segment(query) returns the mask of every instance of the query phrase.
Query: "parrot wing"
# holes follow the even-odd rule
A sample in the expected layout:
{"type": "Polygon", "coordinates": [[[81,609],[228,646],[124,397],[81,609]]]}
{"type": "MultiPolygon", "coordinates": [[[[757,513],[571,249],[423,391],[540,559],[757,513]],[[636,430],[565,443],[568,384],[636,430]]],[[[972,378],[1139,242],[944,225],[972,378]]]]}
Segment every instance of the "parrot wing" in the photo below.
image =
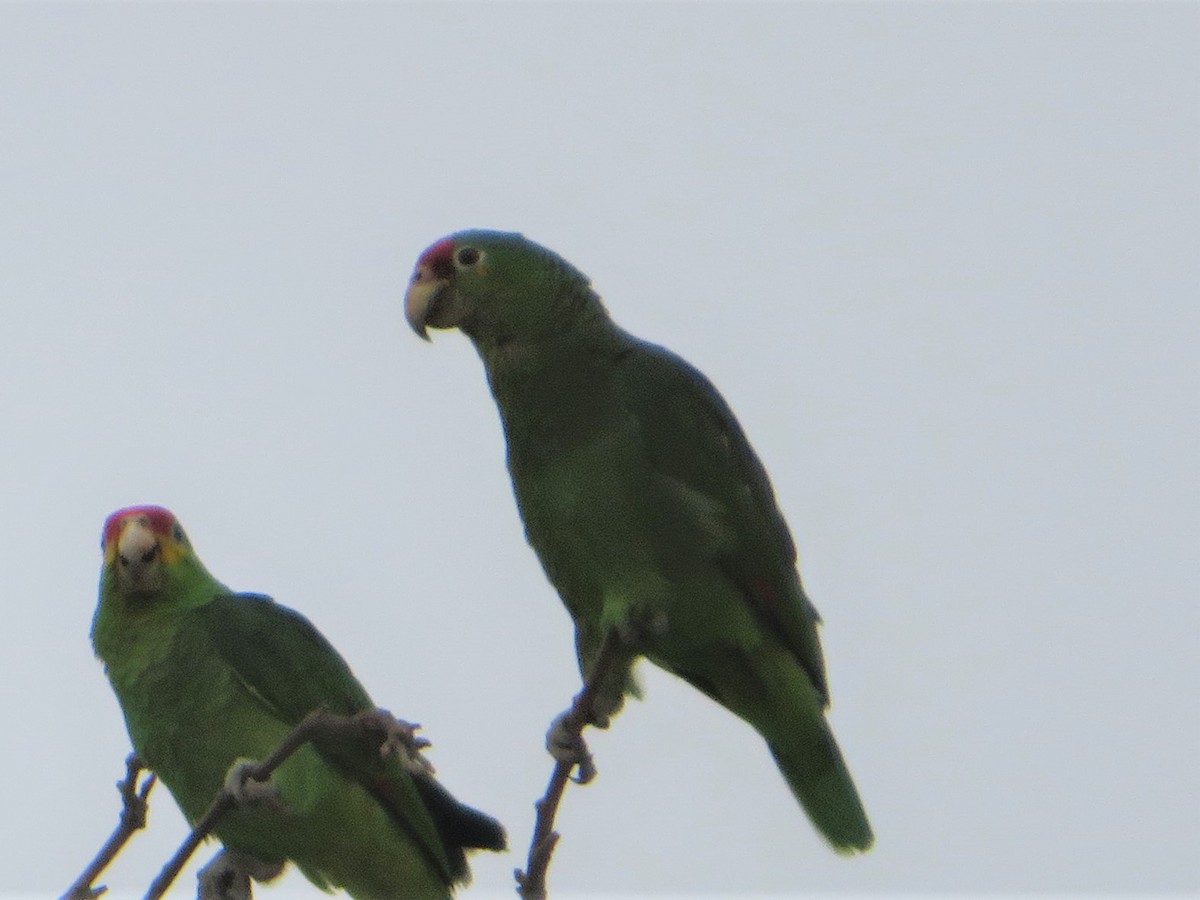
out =
{"type": "Polygon", "coordinates": [[[264,595],[246,594],[226,594],[197,609],[206,630],[222,658],[233,668],[244,685],[281,721],[294,725],[319,706],[324,705],[337,714],[348,715],[371,709],[374,705],[341,656],[305,617],[264,595]]]}
{"type": "MultiPolygon", "coordinates": [[[[293,727],[322,704],[335,714],[350,715],[375,708],[373,703],[342,657],[305,617],[261,594],[224,594],[195,610],[219,654],[232,668],[249,693],[277,718],[293,727]]],[[[361,785],[381,803],[399,826],[408,832],[448,883],[466,875],[465,857],[459,847],[448,848],[436,820],[456,821],[455,809],[432,810],[425,801],[460,805],[428,775],[431,786],[418,787],[416,775],[405,768],[394,756],[383,760],[375,747],[363,747],[363,742],[316,737],[313,745],[332,767],[361,785]]]]}
{"type": "Polygon", "coordinates": [[[821,618],[803,591],[796,569],[796,549],[787,525],[779,509],[767,474],[731,410],[712,383],[698,370],[667,349],[631,338],[631,346],[617,358],[616,390],[638,430],[645,455],[658,477],[666,479],[694,516],[702,516],[714,523],[713,531],[719,533],[717,561],[730,579],[738,585],[761,623],[789,649],[809,677],[824,703],[829,703],[824,663],[816,627],[821,618]]]}

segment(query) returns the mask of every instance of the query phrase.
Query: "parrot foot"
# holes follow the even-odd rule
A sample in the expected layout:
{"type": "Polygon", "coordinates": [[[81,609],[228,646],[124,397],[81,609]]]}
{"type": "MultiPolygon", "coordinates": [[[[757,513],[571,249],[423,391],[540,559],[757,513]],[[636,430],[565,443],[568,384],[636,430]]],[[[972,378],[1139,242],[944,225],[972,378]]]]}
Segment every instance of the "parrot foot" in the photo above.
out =
{"type": "Polygon", "coordinates": [[[380,757],[387,758],[394,755],[413,774],[434,774],[434,767],[422,753],[425,748],[431,746],[429,740],[415,736],[421,726],[396,718],[386,709],[374,709],[357,714],[354,719],[365,728],[382,733],[383,737],[379,749],[380,757]]]}
{"type": "Polygon", "coordinates": [[[278,876],[283,871],[284,863],[269,863],[247,855],[223,849],[197,873],[198,887],[197,900],[252,900],[251,880],[268,881],[278,876]]]}
{"type": "Polygon", "coordinates": [[[234,762],[227,773],[224,784],[224,790],[240,808],[262,808],[280,812],[286,811],[286,807],[281,798],[277,788],[270,780],[260,781],[252,777],[259,764],[255,760],[240,758],[234,762]]]}
{"type": "Polygon", "coordinates": [[[551,756],[558,762],[567,763],[578,770],[572,777],[578,784],[586,784],[596,776],[597,771],[591,754],[577,724],[575,724],[576,713],[573,708],[558,715],[553,721],[546,735],[546,747],[551,756]]]}

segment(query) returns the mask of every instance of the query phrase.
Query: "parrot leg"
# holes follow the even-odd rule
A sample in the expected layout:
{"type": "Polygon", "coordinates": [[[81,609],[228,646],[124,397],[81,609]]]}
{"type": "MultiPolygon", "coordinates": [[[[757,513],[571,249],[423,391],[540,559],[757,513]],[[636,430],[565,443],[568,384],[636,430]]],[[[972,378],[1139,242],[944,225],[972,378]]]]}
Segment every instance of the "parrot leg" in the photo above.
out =
{"type": "Polygon", "coordinates": [[[638,647],[648,638],[661,637],[669,631],[669,621],[666,611],[659,610],[652,612],[645,612],[637,617],[621,621],[614,625],[621,643],[629,647],[638,647]]]}
{"type": "Polygon", "coordinates": [[[224,784],[224,790],[238,806],[244,808],[259,807],[281,812],[286,811],[286,807],[282,800],[276,787],[270,780],[260,781],[252,777],[253,772],[259,765],[256,761],[242,758],[233,763],[227,773],[224,784]]]}
{"type": "Polygon", "coordinates": [[[284,863],[269,863],[247,855],[223,849],[197,873],[198,886],[197,900],[252,900],[251,880],[268,881],[278,876],[283,871],[284,863]]]}
{"type": "Polygon", "coordinates": [[[630,602],[622,594],[614,594],[606,600],[603,617],[603,640],[598,644],[592,643],[595,632],[577,632],[577,645],[581,669],[585,674],[585,687],[591,698],[585,713],[589,723],[599,728],[608,728],[612,717],[623,707],[626,695],[641,698],[641,691],[632,670],[639,657],[646,653],[656,640],[669,633],[670,623],[666,611],[640,601],[630,602]]]}
{"type": "MultiPolygon", "coordinates": [[[[603,703],[603,687],[615,665],[627,672],[629,660],[618,662],[626,653],[619,629],[613,627],[608,629],[590,661],[583,688],[574,698],[571,707],[553,720],[546,736],[546,749],[558,763],[571,765],[568,772],[577,767],[579,772],[573,777],[577,783],[586,784],[594,778],[597,772],[592,756],[582,735],[583,729],[589,724],[607,727],[610,710],[597,708],[603,703]]],[[[622,677],[622,690],[628,679],[627,675],[622,677]]]]}
{"type": "Polygon", "coordinates": [[[594,633],[610,636],[627,649],[636,653],[648,641],[665,635],[671,629],[667,612],[652,600],[650,592],[624,591],[614,591],[605,595],[600,616],[599,627],[594,633]]]}

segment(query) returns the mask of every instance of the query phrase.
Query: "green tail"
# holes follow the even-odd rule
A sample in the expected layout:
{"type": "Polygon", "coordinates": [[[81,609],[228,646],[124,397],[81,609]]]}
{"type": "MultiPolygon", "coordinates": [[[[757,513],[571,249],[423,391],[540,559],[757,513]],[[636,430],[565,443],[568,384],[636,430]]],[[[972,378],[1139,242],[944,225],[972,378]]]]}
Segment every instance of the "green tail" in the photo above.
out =
{"type": "Polygon", "coordinates": [[[690,655],[682,661],[693,665],[671,665],[680,658],[651,657],[653,661],[682,678],[745,721],[765,739],[789,787],[813,823],[835,851],[845,854],[866,851],[875,842],[872,829],[850,774],[824,714],[826,699],[791,653],[779,644],[766,644],[749,653],[737,645],[710,645],[702,656],[690,655]]]}
{"type": "Polygon", "coordinates": [[[823,715],[809,712],[793,720],[791,729],[782,735],[777,728],[768,744],[780,770],[795,795],[816,827],[837,852],[846,854],[864,851],[871,847],[874,837],[863,806],[840,751],[823,715]]]}

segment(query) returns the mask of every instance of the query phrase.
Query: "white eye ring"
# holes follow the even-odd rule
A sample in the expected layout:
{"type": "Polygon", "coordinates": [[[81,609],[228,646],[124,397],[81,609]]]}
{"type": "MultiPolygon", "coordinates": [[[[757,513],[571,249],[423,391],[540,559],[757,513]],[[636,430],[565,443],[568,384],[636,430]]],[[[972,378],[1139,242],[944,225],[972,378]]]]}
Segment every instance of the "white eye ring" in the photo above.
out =
{"type": "Polygon", "coordinates": [[[459,268],[470,268],[475,266],[483,259],[483,252],[474,247],[467,246],[456,250],[454,257],[454,263],[459,268]]]}

